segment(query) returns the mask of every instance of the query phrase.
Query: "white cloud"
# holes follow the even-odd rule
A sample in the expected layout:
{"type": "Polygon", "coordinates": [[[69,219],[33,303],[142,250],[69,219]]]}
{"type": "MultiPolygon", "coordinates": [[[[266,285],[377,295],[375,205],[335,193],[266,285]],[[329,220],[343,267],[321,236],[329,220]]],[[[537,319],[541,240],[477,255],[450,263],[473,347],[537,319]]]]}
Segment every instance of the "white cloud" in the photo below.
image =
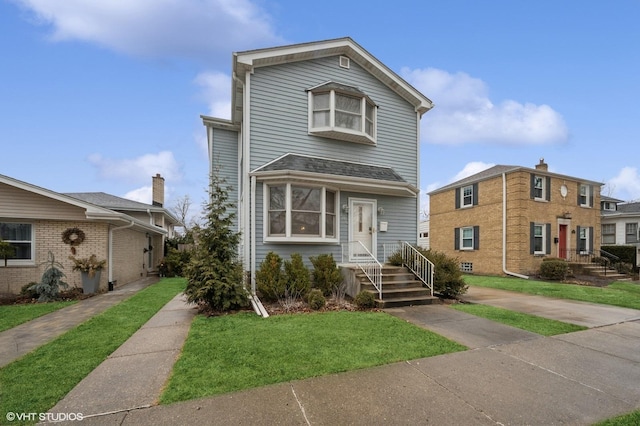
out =
{"type": "Polygon", "coordinates": [[[55,41],[79,40],[94,43],[116,51],[134,55],[153,57],[197,57],[205,59],[213,53],[227,53],[231,46],[247,48],[259,43],[269,45],[278,44],[282,40],[275,35],[269,15],[251,0],[146,0],[124,1],[102,0],[13,0],[18,4],[33,13],[38,23],[52,25],[51,39],[55,41]]]}
{"type": "Polygon", "coordinates": [[[152,186],[145,186],[130,191],[126,193],[123,197],[124,198],[143,203],[150,204],[152,203],[152,186]]]}
{"type": "Polygon", "coordinates": [[[460,180],[495,166],[496,165],[492,163],[476,162],[470,162],[465,165],[463,169],[454,176],[449,182],[450,183],[460,180]]]}
{"type": "Polygon", "coordinates": [[[422,120],[423,129],[422,134],[427,142],[439,144],[456,144],[486,142],[513,145],[534,145],[565,142],[568,138],[568,129],[561,115],[547,105],[537,105],[530,103],[522,103],[512,100],[505,100],[497,105],[490,100],[486,83],[465,73],[460,72],[453,74],[433,68],[411,70],[405,67],[402,71],[403,77],[432,100],[436,106],[422,120]]]}
{"type": "Polygon", "coordinates": [[[218,118],[230,119],[231,111],[231,78],[226,74],[218,72],[202,72],[196,76],[194,82],[201,87],[200,97],[208,104],[209,110],[208,115],[218,118]]]}
{"type": "Polygon", "coordinates": [[[611,196],[628,201],[640,199],[640,176],[636,167],[623,167],[618,174],[618,175],[608,181],[607,184],[613,193],[611,196]]]}
{"type": "Polygon", "coordinates": [[[118,179],[133,183],[150,183],[151,177],[159,173],[167,180],[172,181],[180,181],[182,177],[182,173],[176,159],[171,151],[162,151],[156,154],[146,154],[136,158],[130,159],[114,159],[106,158],[98,154],[94,154],[89,157],[89,162],[95,166],[102,177],[112,179],[118,179]]]}

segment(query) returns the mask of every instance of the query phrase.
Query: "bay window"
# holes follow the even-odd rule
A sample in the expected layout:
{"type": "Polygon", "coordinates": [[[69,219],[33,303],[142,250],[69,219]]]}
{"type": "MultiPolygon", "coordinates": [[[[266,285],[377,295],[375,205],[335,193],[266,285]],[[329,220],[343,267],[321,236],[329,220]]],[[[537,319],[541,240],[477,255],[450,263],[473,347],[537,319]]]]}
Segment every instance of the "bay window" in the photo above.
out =
{"type": "Polygon", "coordinates": [[[361,143],[376,144],[376,105],[362,92],[358,88],[332,83],[328,83],[309,90],[309,108],[310,112],[309,125],[309,133],[321,136],[361,143]]]}
{"type": "Polygon", "coordinates": [[[278,241],[323,242],[337,241],[337,192],[325,187],[317,187],[291,183],[265,185],[265,202],[266,208],[265,241],[278,241]]]}

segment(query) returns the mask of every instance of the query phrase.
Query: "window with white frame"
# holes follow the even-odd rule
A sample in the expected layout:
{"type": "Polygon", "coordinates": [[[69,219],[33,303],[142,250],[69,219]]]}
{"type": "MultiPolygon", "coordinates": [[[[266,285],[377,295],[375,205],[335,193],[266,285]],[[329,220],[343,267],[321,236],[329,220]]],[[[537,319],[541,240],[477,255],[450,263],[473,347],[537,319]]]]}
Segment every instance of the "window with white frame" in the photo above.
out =
{"type": "Polygon", "coordinates": [[[0,222],[0,239],[10,244],[14,249],[14,255],[8,259],[8,265],[30,265],[34,264],[34,236],[33,225],[28,223],[6,222],[0,222]]]}
{"type": "Polygon", "coordinates": [[[612,202],[603,202],[603,210],[610,211],[615,211],[617,210],[617,206],[616,203],[612,202]]]}
{"type": "Polygon", "coordinates": [[[338,192],[324,187],[317,187],[288,183],[279,184],[266,186],[265,195],[265,203],[267,207],[265,226],[265,241],[306,241],[310,242],[337,241],[337,216],[338,192]]]}
{"type": "Polygon", "coordinates": [[[628,244],[634,244],[638,242],[639,242],[638,233],[638,223],[626,223],[625,226],[625,243],[628,244]]]}
{"type": "Polygon", "coordinates": [[[474,236],[473,227],[467,227],[461,229],[460,238],[460,248],[463,250],[472,250],[474,246],[474,236]]]}
{"type": "Polygon", "coordinates": [[[592,193],[591,185],[581,184],[579,188],[579,205],[582,207],[588,207],[592,206],[592,199],[591,201],[592,193]]]}
{"type": "Polygon", "coordinates": [[[335,84],[328,84],[309,91],[310,118],[309,131],[311,133],[336,139],[340,139],[363,143],[376,144],[376,105],[367,96],[357,89],[335,84]]]}
{"type": "Polygon", "coordinates": [[[581,254],[589,253],[589,228],[584,227],[579,227],[578,249],[581,254]]]}
{"type": "Polygon", "coordinates": [[[602,243],[605,244],[615,244],[616,239],[615,237],[616,229],[616,225],[614,224],[602,224],[602,243]]]}
{"type": "Polygon", "coordinates": [[[540,176],[535,176],[534,178],[534,182],[533,189],[534,199],[541,199],[539,200],[545,199],[545,181],[544,177],[540,176]]]}
{"type": "Polygon", "coordinates": [[[461,205],[462,207],[469,206],[473,205],[473,188],[472,184],[467,186],[463,187],[461,191],[461,205]]]}
{"type": "Polygon", "coordinates": [[[546,240],[545,242],[546,234],[546,229],[545,224],[534,224],[533,229],[534,230],[533,237],[533,248],[534,254],[546,254],[546,240]]]}

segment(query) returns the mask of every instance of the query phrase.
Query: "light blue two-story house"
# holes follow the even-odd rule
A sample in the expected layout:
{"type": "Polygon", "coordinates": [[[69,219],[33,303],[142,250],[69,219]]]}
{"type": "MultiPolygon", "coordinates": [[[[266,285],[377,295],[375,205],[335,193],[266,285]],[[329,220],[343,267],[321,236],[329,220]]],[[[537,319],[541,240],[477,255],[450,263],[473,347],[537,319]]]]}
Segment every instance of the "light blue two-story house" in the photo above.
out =
{"type": "Polygon", "coordinates": [[[240,255],[251,278],[269,251],[275,251],[287,260],[292,253],[300,253],[306,261],[309,256],[330,253],[341,264],[384,263],[385,246],[403,241],[416,246],[418,239],[419,206],[420,118],[434,106],[431,101],[349,37],[329,40],[233,53],[231,120],[201,116],[207,131],[211,173],[220,174],[233,189],[231,196],[237,206],[237,226],[242,235],[240,255]]]}

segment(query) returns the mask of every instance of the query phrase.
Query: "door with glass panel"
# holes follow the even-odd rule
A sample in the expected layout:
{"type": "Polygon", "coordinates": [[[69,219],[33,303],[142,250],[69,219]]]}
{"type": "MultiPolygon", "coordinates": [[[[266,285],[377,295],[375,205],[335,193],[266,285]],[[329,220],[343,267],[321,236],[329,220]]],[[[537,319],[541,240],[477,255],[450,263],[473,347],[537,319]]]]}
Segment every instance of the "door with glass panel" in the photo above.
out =
{"type": "Polygon", "coordinates": [[[376,200],[350,199],[349,214],[349,221],[350,261],[362,260],[364,258],[368,257],[367,251],[377,258],[376,249],[376,231],[375,226],[376,220],[375,216],[376,208],[376,200]],[[360,242],[360,244],[355,243],[360,242]]]}

